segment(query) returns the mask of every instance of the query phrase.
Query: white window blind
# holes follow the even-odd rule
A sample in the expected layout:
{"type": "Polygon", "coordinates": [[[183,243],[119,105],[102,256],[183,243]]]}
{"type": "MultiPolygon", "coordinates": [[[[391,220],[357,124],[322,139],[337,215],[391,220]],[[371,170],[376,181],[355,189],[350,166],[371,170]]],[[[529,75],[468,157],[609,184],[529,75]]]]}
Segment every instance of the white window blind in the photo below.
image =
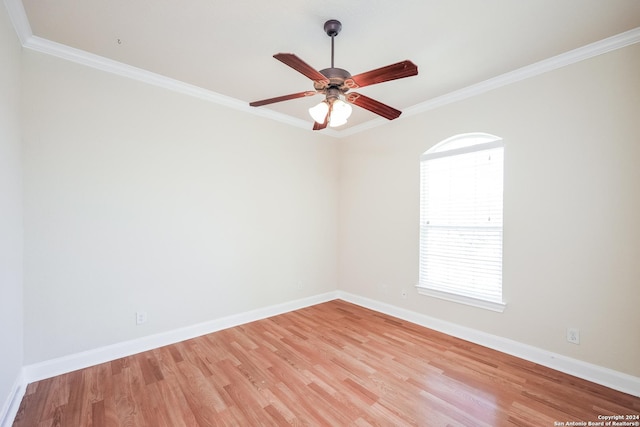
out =
{"type": "Polygon", "coordinates": [[[489,135],[481,139],[476,136],[464,142],[464,136],[456,138],[448,144],[440,144],[424,154],[421,159],[420,242],[420,266],[418,290],[430,295],[500,311],[504,309],[502,294],[503,180],[503,141],[489,135]]]}

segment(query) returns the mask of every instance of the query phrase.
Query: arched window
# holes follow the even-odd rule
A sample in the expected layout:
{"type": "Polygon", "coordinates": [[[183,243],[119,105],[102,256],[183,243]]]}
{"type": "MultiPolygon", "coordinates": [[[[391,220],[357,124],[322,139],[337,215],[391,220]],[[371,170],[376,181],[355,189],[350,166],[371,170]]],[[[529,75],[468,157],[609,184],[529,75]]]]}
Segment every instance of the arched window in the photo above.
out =
{"type": "Polygon", "coordinates": [[[482,307],[496,311],[503,311],[505,307],[502,295],[503,177],[503,157],[504,145],[501,138],[484,133],[474,133],[455,136],[441,142],[426,152],[421,157],[420,234],[420,263],[418,291],[422,294],[482,307]]]}

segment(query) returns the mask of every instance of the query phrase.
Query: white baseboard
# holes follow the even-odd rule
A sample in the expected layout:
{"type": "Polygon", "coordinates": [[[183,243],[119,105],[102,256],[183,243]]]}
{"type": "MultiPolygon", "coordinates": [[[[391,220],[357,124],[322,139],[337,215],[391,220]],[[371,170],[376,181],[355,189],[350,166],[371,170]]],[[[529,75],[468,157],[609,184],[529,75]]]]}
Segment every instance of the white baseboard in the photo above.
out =
{"type": "Polygon", "coordinates": [[[0,427],[9,427],[16,414],[27,384],[37,381],[134,354],[193,338],[228,328],[336,299],[340,299],[423,326],[545,366],[616,390],[640,397],[640,378],[595,365],[491,334],[458,325],[378,301],[341,291],[334,291],[310,297],[249,311],[170,331],[62,357],[24,366],[21,375],[17,380],[11,397],[5,404],[5,412],[0,419],[0,427]]]}
{"type": "Polygon", "coordinates": [[[277,315],[332,300],[337,298],[337,291],[334,291],[284,303],[270,306],[217,319],[186,327],[115,344],[29,365],[23,366],[23,376],[26,384],[77,370],[160,347],[239,325],[277,315]]]}
{"type": "Polygon", "coordinates": [[[21,370],[15,381],[10,393],[3,405],[0,414],[0,427],[11,427],[18,411],[21,402],[26,390],[27,383],[24,378],[23,370],[21,370]]]}
{"type": "Polygon", "coordinates": [[[348,302],[386,314],[459,338],[535,363],[629,394],[640,397],[640,378],[627,374],[548,351],[515,341],[438,319],[422,314],[370,299],[338,290],[338,298],[348,302]]]}

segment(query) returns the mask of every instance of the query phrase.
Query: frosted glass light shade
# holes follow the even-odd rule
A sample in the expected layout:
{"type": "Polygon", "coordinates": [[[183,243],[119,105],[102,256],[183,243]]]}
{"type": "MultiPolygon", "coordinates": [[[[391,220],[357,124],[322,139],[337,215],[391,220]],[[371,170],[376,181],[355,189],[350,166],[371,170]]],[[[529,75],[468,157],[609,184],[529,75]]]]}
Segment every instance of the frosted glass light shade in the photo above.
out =
{"type": "Polygon", "coordinates": [[[329,105],[325,100],[313,107],[309,108],[309,113],[312,118],[316,122],[321,124],[324,123],[326,117],[329,110],[329,105]]]}
{"type": "Polygon", "coordinates": [[[338,99],[333,102],[332,106],[332,110],[330,119],[329,126],[334,127],[340,126],[346,124],[348,119],[352,113],[352,109],[351,105],[341,100],[338,99]]]}

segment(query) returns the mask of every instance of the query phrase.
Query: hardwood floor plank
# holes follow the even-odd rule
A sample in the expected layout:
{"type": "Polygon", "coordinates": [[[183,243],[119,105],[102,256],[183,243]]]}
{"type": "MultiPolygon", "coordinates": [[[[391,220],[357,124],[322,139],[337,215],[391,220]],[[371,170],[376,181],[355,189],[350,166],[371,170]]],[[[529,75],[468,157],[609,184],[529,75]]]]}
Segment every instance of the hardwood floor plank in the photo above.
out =
{"type": "Polygon", "coordinates": [[[82,426],[89,425],[91,417],[90,406],[90,402],[88,396],[89,389],[86,382],[85,377],[88,373],[87,370],[80,370],[69,373],[69,392],[68,403],[65,410],[62,415],[61,425],[71,425],[82,426]]]}
{"type": "Polygon", "coordinates": [[[148,352],[146,356],[140,356],[138,360],[139,365],[141,370],[145,385],[151,384],[157,381],[160,381],[164,379],[163,375],[158,366],[158,362],[154,356],[153,352],[148,352]]]}
{"type": "Polygon", "coordinates": [[[116,375],[120,373],[123,369],[129,366],[129,357],[125,357],[123,358],[117,359],[110,362],[109,363],[112,373],[112,375],[116,375]]]}
{"type": "MultiPolygon", "coordinates": [[[[320,421],[321,417],[317,414],[309,404],[307,399],[301,399],[288,387],[283,383],[281,382],[276,384],[274,388],[270,391],[277,400],[286,408],[286,412],[290,412],[294,416],[292,424],[297,425],[321,425],[320,421]]],[[[284,414],[285,410],[280,412],[284,414]]]]}
{"type": "Polygon", "coordinates": [[[340,398],[345,395],[331,388],[327,389],[312,381],[308,386],[311,391],[321,400],[323,405],[327,405],[334,409],[334,416],[339,419],[339,425],[350,425],[357,418],[361,416],[362,412],[358,407],[350,403],[347,399],[340,398]]]}
{"type": "Polygon", "coordinates": [[[29,426],[38,425],[41,419],[47,417],[44,409],[47,398],[49,398],[51,385],[54,380],[50,378],[27,386],[26,391],[16,415],[16,420],[20,419],[24,419],[24,424],[22,425],[29,426]]]}
{"type": "Polygon", "coordinates": [[[551,426],[555,423],[598,421],[598,415],[640,415],[640,398],[629,395],[379,313],[336,300],[116,360],[28,385],[14,423],[14,427],[93,427],[281,426],[551,426]]]}
{"type": "MultiPolygon", "coordinates": [[[[146,384],[145,375],[145,370],[148,369],[147,363],[148,358],[153,357],[152,352],[139,353],[133,356],[135,363],[133,362],[128,372],[132,375],[133,379],[130,384],[130,398],[134,405],[134,410],[132,414],[133,419],[136,426],[156,425],[159,427],[165,427],[165,424],[162,422],[163,418],[160,413],[155,411],[154,407],[157,403],[156,397],[153,392],[153,388],[146,384]]],[[[154,380],[149,384],[155,384],[154,380]]]]}
{"type": "Polygon", "coordinates": [[[106,422],[105,409],[104,401],[103,400],[92,403],[91,426],[94,427],[105,427],[107,426],[106,422]]]}
{"type": "Polygon", "coordinates": [[[56,390],[56,393],[48,393],[42,409],[42,413],[40,417],[40,421],[53,420],[51,424],[60,423],[61,409],[59,408],[68,403],[69,395],[69,390],[68,383],[63,378],[55,377],[50,379],[50,390],[56,390]]]}
{"type": "Polygon", "coordinates": [[[273,405],[269,404],[264,409],[266,413],[270,416],[270,422],[269,424],[277,426],[289,426],[290,424],[288,420],[276,409],[273,405]]]}
{"type": "Polygon", "coordinates": [[[184,398],[190,412],[195,418],[198,425],[213,425],[214,421],[217,417],[217,413],[226,409],[232,401],[227,398],[223,388],[228,384],[218,384],[209,377],[204,377],[199,375],[200,370],[196,366],[187,364],[181,364],[179,372],[176,377],[180,392],[184,398]]]}
{"type": "Polygon", "coordinates": [[[133,390],[136,386],[139,380],[132,371],[135,364],[131,359],[131,363],[120,371],[117,375],[113,375],[113,397],[116,415],[120,425],[127,426],[141,426],[140,416],[138,414],[139,409],[136,403],[133,390]]]}

